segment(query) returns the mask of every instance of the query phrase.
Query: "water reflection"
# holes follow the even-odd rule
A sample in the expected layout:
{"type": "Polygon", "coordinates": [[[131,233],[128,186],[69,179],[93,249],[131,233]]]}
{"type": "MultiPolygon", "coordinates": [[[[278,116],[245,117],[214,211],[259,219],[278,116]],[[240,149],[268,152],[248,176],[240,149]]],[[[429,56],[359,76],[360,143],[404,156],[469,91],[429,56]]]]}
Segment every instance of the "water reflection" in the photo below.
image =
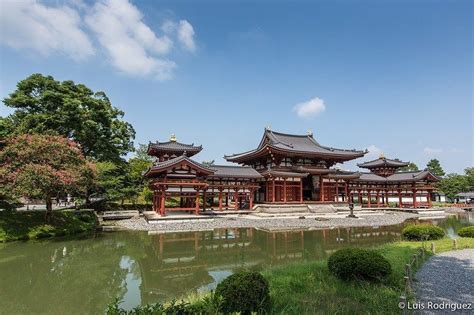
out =
{"type": "MultiPolygon", "coordinates": [[[[193,292],[203,292],[214,288],[219,281],[241,268],[262,269],[295,261],[324,259],[338,248],[351,245],[370,246],[400,239],[401,225],[376,228],[345,228],[309,231],[287,231],[275,232],[251,229],[232,229],[201,232],[149,235],[145,233],[121,233],[103,234],[79,240],[72,240],[14,243],[0,245],[0,314],[81,314],[102,313],[108,303],[117,297],[123,300],[123,307],[130,308],[141,303],[161,301],[193,292]]],[[[471,214],[432,222],[444,228],[450,233],[474,221],[471,214]]]]}

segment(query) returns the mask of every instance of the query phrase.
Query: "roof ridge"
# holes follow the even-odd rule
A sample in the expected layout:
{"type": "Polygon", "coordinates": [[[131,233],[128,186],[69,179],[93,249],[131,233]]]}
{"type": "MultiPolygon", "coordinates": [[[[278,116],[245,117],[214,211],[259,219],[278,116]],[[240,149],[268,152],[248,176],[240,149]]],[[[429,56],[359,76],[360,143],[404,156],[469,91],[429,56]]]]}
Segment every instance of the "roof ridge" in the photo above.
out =
{"type": "Polygon", "coordinates": [[[221,167],[236,168],[251,168],[250,166],[246,166],[234,165],[218,165],[214,164],[216,165],[210,165],[210,167],[221,167]]]}

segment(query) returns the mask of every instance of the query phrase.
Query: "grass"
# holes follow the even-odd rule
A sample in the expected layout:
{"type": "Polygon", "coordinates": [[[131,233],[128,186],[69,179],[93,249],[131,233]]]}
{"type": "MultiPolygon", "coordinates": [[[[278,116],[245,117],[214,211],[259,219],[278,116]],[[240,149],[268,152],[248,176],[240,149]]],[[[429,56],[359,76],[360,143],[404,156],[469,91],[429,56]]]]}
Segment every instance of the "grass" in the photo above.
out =
{"type": "Polygon", "coordinates": [[[5,242],[19,240],[37,239],[41,238],[70,235],[81,233],[94,230],[96,226],[96,222],[95,215],[91,212],[83,212],[77,213],[70,211],[54,211],[47,223],[44,211],[33,211],[29,212],[23,211],[0,211],[0,242],[5,242]]]}
{"type": "MultiPolygon", "coordinates": [[[[295,263],[280,267],[274,267],[264,271],[263,275],[269,282],[272,307],[268,314],[400,314],[402,310],[398,308],[399,299],[404,287],[404,270],[405,266],[419,250],[423,245],[427,250],[433,242],[437,253],[453,250],[453,239],[444,238],[439,240],[422,243],[417,241],[400,241],[387,244],[374,248],[389,261],[392,267],[392,273],[385,281],[378,283],[374,283],[359,281],[342,281],[332,275],[327,268],[327,260],[295,263]]],[[[183,298],[178,304],[172,303],[142,306],[127,314],[156,314],[149,308],[154,307],[172,307],[177,305],[191,313],[196,312],[206,314],[220,314],[219,305],[214,301],[212,292],[203,294],[193,293],[183,298]]],[[[462,238],[457,240],[457,249],[474,248],[474,239],[462,238]]],[[[125,314],[116,302],[110,305],[108,315],[125,314]]],[[[427,257],[433,254],[428,250],[427,257]]]]}
{"type": "MultiPolygon", "coordinates": [[[[415,242],[402,241],[387,244],[376,248],[390,263],[392,267],[392,274],[384,281],[380,283],[373,283],[352,281],[348,282],[340,280],[329,273],[326,260],[313,262],[299,263],[271,269],[264,272],[264,276],[269,280],[271,297],[273,302],[273,313],[300,314],[399,314],[398,304],[400,295],[404,287],[403,279],[405,266],[422,245],[422,242],[415,242]]],[[[433,241],[437,253],[453,249],[453,242],[450,238],[433,241]]],[[[458,239],[457,248],[474,248],[474,239],[458,239]]],[[[427,242],[424,247],[427,248],[431,242],[427,242]]]]}

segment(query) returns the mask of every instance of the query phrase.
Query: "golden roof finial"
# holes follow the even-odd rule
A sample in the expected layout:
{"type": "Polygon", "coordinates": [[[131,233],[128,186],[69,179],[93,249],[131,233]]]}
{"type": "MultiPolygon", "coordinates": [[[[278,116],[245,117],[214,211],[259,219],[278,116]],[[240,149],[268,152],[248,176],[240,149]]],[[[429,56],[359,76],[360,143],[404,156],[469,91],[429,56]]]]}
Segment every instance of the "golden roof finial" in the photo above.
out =
{"type": "Polygon", "coordinates": [[[173,134],[171,134],[170,139],[171,142],[176,142],[177,140],[176,136],[173,132],[173,134]]]}
{"type": "Polygon", "coordinates": [[[271,125],[270,124],[266,126],[265,129],[271,131],[271,125]]]}
{"type": "Polygon", "coordinates": [[[384,152],[380,153],[379,158],[381,159],[385,159],[384,153],[382,153],[384,152]]]}
{"type": "Polygon", "coordinates": [[[313,132],[311,128],[307,130],[307,134],[310,136],[313,136],[313,132]]]}

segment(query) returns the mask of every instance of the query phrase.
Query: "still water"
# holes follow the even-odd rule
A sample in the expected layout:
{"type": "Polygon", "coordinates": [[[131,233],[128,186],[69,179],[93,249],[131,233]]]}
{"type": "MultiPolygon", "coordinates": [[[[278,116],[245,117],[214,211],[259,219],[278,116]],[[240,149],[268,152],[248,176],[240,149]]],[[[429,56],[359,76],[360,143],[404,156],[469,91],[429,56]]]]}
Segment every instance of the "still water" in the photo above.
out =
{"type": "MultiPolygon", "coordinates": [[[[139,304],[162,301],[194,292],[203,292],[214,288],[218,282],[241,268],[260,270],[273,266],[299,261],[325,258],[338,248],[349,246],[371,246],[399,239],[403,224],[385,227],[351,228],[338,228],[325,230],[274,232],[252,229],[226,229],[202,232],[158,234],[149,235],[145,232],[127,232],[105,233],[78,239],[19,242],[0,244],[0,314],[102,314],[108,304],[117,297],[122,300],[122,307],[131,308],[139,304]]],[[[456,236],[456,231],[463,226],[474,224],[474,213],[450,216],[446,219],[427,221],[445,228],[449,236],[456,236]]]]}

